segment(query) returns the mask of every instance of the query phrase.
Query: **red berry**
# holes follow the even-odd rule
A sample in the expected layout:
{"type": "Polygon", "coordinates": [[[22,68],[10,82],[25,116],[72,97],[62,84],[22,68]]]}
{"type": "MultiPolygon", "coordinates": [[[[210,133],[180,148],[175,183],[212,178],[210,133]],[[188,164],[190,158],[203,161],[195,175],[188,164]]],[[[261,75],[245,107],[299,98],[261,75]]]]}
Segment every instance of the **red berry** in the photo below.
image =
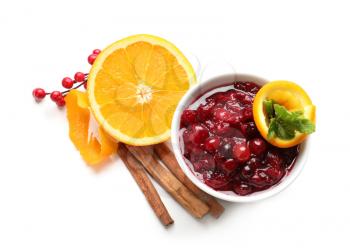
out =
{"type": "Polygon", "coordinates": [[[209,135],[208,129],[204,126],[200,124],[194,124],[192,127],[192,139],[194,143],[198,145],[199,144],[205,141],[205,140],[209,135]]]}
{"type": "Polygon", "coordinates": [[[67,77],[63,78],[62,82],[62,86],[65,88],[69,89],[73,87],[74,82],[71,78],[67,77]]]}
{"type": "Polygon", "coordinates": [[[237,159],[238,161],[243,162],[247,161],[250,157],[251,153],[245,142],[244,143],[238,144],[235,145],[232,150],[233,157],[237,159]]]}
{"type": "Polygon", "coordinates": [[[63,95],[62,97],[58,97],[60,98],[56,101],[56,103],[58,107],[62,107],[65,106],[65,101],[63,95]]]}
{"type": "Polygon", "coordinates": [[[256,170],[253,176],[249,179],[249,183],[257,187],[264,187],[268,185],[271,185],[272,181],[264,171],[264,170],[259,169],[257,170],[256,170]]]}
{"type": "Polygon", "coordinates": [[[228,158],[226,159],[232,158],[232,147],[231,143],[228,143],[222,142],[222,144],[220,144],[220,146],[218,150],[218,154],[222,156],[223,157],[228,158]]]}
{"type": "Polygon", "coordinates": [[[239,122],[240,121],[240,117],[239,113],[235,112],[229,111],[223,108],[217,108],[213,111],[214,119],[215,121],[220,122],[226,122],[231,124],[235,124],[239,122]]]}
{"type": "Polygon", "coordinates": [[[236,170],[239,164],[233,159],[227,159],[224,163],[220,164],[221,169],[226,173],[229,174],[236,170]]]}
{"type": "Polygon", "coordinates": [[[247,161],[245,165],[242,169],[241,172],[241,176],[246,179],[248,179],[253,176],[254,173],[256,169],[262,166],[262,165],[261,161],[257,158],[254,157],[247,161]]]}
{"type": "Polygon", "coordinates": [[[257,156],[258,156],[264,153],[266,149],[267,146],[264,140],[260,138],[256,138],[249,141],[249,146],[251,153],[257,156]]]}
{"type": "Polygon", "coordinates": [[[32,94],[36,101],[40,101],[45,98],[46,94],[46,92],[41,88],[37,88],[33,90],[32,94]]]}
{"type": "Polygon", "coordinates": [[[254,122],[247,122],[249,123],[245,123],[241,124],[241,127],[240,127],[243,134],[247,137],[253,137],[257,135],[258,133],[257,127],[256,126],[254,122]]]}
{"type": "Polygon", "coordinates": [[[92,54],[88,56],[88,63],[92,65],[96,59],[97,58],[97,54],[92,54]]]}
{"type": "Polygon", "coordinates": [[[190,110],[186,109],[188,110],[184,110],[181,116],[181,126],[187,126],[196,122],[197,116],[196,118],[197,114],[197,111],[195,110],[190,110]]]}
{"type": "Polygon", "coordinates": [[[85,74],[81,72],[76,72],[78,73],[75,73],[74,77],[75,81],[79,82],[83,82],[85,79],[85,74]]]}
{"type": "Polygon", "coordinates": [[[209,152],[215,152],[218,148],[220,144],[220,138],[218,137],[213,136],[208,138],[207,138],[204,144],[205,145],[205,149],[209,152]]]}
{"type": "Polygon", "coordinates": [[[233,191],[237,194],[243,196],[247,195],[251,193],[252,193],[253,190],[251,186],[243,182],[239,182],[241,183],[235,183],[233,186],[233,191]]]}
{"type": "Polygon", "coordinates": [[[50,97],[52,101],[56,102],[62,98],[62,93],[58,91],[53,91],[50,95],[50,97]]]}
{"type": "Polygon", "coordinates": [[[100,49],[94,49],[92,53],[97,55],[102,51],[100,49]]]}
{"type": "Polygon", "coordinates": [[[205,184],[206,184],[210,187],[217,189],[221,188],[229,183],[231,179],[229,176],[221,172],[217,171],[216,171],[212,174],[204,174],[203,177],[205,184]]]}
{"type": "Polygon", "coordinates": [[[269,168],[265,170],[265,172],[270,178],[276,182],[280,180],[284,175],[284,171],[280,168],[269,167],[269,168]]]}

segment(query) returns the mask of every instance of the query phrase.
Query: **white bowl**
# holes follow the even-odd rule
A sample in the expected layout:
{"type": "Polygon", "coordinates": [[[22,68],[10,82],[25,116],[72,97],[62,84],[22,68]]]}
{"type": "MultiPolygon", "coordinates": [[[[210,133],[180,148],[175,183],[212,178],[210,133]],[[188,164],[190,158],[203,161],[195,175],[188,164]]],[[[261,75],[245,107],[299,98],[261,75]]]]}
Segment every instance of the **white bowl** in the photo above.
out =
{"type": "Polygon", "coordinates": [[[267,80],[252,75],[244,74],[227,74],[210,79],[191,88],[182,98],[177,107],[173,117],[171,131],[171,138],[173,150],[177,160],[185,174],[194,184],[207,193],[220,199],[232,202],[251,202],[264,199],[274,195],[280,192],[291,184],[300,173],[306,162],[307,156],[309,149],[308,141],[304,141],[300,146],[300,152],[296,160],[293,168],[286,177],[285,177],[277,184],[268,189],[245,196],[240,196],[232,192],[225,192],[217,191],[208,186],[195,176],[184,160],[180,147],[179,131],[180,129],[180,118],[183,111],[197,98],[210,90],[218,87],[227,85],[234,81],[251,81],[261,85],[267,84],[267,80]]]}

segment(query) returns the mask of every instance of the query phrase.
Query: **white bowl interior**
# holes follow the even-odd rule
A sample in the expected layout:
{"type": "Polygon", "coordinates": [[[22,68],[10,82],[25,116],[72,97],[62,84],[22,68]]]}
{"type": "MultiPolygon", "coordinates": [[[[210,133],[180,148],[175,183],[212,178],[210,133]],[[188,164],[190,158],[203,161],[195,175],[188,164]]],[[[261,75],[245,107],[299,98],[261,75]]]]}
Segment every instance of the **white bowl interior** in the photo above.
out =
{"type": "Polygon", "coordinates": [[[237,81],[251,81],[261,85],[267,84],[267,80],[252,75],[244,74],[226,74],[228,75],[219,76],[198,84],[189,90],[183,97],[179,103],[173,117],[171,135],[171,140],[174,153],[179,164],[184,172],[194,184],[207,193],[223,200],[234,202],[250,202],[264,199],[276,194],[284,189],[291,184],[301,171],[307,159],[308,147],[308,141],[305,141],[300,147],[300,152],[295,163],[293,168],[286,177],[285,177],[277,184],[268,189],[245,196],[240,196],[232,192],[225,192],[217,191],[208,186],[195,176],[186,163],[181,151],[180,146],[179,132],[180,128],[180,118],[183,111],[197,98],[210,90],[218,87],[227,85],[232,82],[237,81]]]}

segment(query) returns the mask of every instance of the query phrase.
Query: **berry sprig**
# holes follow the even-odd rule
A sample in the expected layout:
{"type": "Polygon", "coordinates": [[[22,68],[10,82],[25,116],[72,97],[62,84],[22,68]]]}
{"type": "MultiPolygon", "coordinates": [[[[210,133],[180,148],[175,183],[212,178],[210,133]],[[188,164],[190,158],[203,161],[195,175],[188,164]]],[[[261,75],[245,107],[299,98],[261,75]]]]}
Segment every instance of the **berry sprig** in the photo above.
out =
{"type": "MultiPolygon", "coordinates": [[[[38,102],[42,101],[47,95],[50,95],[50,99],[54,102],[55,102],[58,107],[62,107],[65,106],[65,102],[64,98],[70,91],[70,90],[79,88],[83,85],[86,90],[87,86],[87,81],[88,73],[78,72],[76,72],[73,79],[69,77],[65,77],[63,78],[61,83],[63,87],[68,90],[60,91],[56,90],[51,92],[46,92],[44,89],[40,88],[35,88],[32,93],[34,99],[38,102]]],[[[88,63],[92,65],[101,51],[99,49],[95,49],[88,57],[88,63]]]]}

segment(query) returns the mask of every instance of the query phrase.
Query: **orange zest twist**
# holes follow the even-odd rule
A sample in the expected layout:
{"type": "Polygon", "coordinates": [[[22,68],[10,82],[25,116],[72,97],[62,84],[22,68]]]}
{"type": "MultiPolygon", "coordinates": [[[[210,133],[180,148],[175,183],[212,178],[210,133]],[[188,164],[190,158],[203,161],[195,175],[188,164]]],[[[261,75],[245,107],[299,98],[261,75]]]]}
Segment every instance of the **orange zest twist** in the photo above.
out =
{"type": "Polygon", "coordinates": [[[79,151],[85,162],[91,166],[96,167],[106,160],[112,155],[116,153],[118,145],[115,141],[110,138],[100,126],[95,134],[89,130],[92,128],[90,126],[92,115],[90,111],[90,106],[87,95],[86,93],[77,90],[73,90],[65,97],[67,109],[67,117],[69,124],[69,136],[74,145],[79,151]]]}

